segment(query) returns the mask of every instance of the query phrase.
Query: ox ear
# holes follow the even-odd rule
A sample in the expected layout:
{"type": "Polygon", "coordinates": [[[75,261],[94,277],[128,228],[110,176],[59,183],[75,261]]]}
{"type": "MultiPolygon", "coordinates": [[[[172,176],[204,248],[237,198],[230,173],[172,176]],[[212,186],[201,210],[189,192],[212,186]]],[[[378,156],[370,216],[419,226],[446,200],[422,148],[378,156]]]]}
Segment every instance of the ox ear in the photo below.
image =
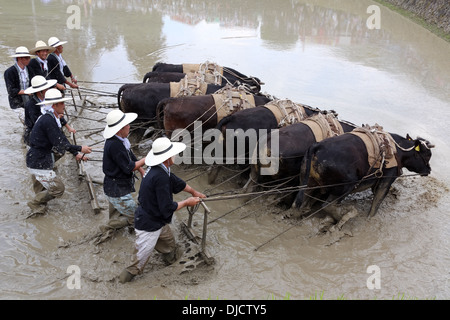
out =
{"type": "Polygon", "coordinates": [[[406,139],[409,140],[414,140],[409,136],[411,135],[407,134],[406,139]]]}
{"type": "Polygon", "coordinates": [[[420,140],[416,140],[415,142],[415,146],[414,150],[418,152],[420,152],[420,144],[421,144],[420,140]]]}

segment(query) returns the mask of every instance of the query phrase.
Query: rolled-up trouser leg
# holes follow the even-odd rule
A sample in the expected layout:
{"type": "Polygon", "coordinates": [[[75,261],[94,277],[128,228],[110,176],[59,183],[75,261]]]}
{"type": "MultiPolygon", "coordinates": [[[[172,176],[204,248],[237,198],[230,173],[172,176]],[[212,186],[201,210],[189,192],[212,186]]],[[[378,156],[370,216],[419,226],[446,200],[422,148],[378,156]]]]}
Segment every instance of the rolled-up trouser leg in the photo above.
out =
{"type": "Polygon", "coordinates": [[[152,232],[143,231],[135,229],[136,235],[136,239],[133,263],[125,269],[130,273],[134,275],[141,274],[148,261],[153,250],[154,249],[163,254],[163,259],[168,263],[174,263],[179,257],[179,251],[174,238],[172,231],[168,225],[166,225],[159,230],[152,232]]]}
{"type": "Polygon", "coordinates": [[[29,169],[32,175],[33,188],[36,193],[34,199],[28,202],[28,206],[34,211],[39,212],[43,212],[46,206],[47,202],[55,198],[60,197],[64,194],[65,187],[61,179],[57,177],[55,172],[52,170],[45,170],[29,169]]]}
{"type": "Polygon", "coordinates": [[[106,225],[102,226],[101,229],[119,229],[130,225],[134,225],[134,213],[137,207],[137,205],[131,194],[120,197],[108,197],[109,203],[109,220],[106,225]]]}
{"type": "Polygon", "coordinates": [[[149,259],[151,254],[157,243],[162,230],[162,229],[153,232],[149,232],[135,229],[136,237],[133,263],[125,269],[131,274],[136,275],[142,273],[143,270],[149,259]]]}
{"type": "Polygon", "coordinates": [[[155,247],[156,250],[163,255],[163,259],[166,263],[171,264],[175,262],[180,257],[180,253],[174,237],[171,229],[169,225],[165,225],[162,230],[157,243],[155,247]]]}

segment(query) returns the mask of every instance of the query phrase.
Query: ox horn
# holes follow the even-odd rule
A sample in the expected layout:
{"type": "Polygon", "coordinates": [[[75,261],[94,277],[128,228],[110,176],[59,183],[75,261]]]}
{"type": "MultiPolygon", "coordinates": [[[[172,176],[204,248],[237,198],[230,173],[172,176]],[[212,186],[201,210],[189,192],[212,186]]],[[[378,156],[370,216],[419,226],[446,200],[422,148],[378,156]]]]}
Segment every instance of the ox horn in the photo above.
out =
{"type": "Polygon", "coordinates": [[[431,148],[435,148],[435,145],[429,142],[428,140],[420,138],[421,137],[416,138],[421,142],[421,144],[425,146],[426,148],[431,149],[431,148]]]}

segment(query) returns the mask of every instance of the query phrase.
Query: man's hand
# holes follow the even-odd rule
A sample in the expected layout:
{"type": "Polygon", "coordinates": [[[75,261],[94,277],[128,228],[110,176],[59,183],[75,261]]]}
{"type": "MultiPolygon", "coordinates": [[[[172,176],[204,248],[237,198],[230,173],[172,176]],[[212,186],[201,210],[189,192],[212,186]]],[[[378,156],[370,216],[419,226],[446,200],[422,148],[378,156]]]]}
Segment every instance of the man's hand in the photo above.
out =
{"type": "Polygon", "coordinates": [[[92,152],[92,148],[88,146],[82,146],[81,152],[87,154],[92,152]]]}
{"type": "Polygon", "coordinates": [[[85,155],[84,153],[79,153],[76,155],[76,159],[79,163],[81,161],[85,161],[85,162],[89,160],[90,159],[86,156],[85,155]]]}
{"type": "Polygon", "coordinates": [[[206,197],[207,196],[202,193],[195,190],[194,190],[192,194],[193,197],[206,198],[206,197]]]}

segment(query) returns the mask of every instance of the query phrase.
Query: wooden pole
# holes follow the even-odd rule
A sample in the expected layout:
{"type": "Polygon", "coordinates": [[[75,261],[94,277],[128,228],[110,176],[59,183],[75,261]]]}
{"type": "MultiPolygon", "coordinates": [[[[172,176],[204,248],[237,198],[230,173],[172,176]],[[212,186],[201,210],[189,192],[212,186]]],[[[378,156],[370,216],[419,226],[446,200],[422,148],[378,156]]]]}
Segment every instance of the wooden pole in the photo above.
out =
{"type": "MultiPolygon", "coordinates": [[[[98,214],[100,212],[101,208],[98,203],[92,179],[90,175],[85,170],[83,161],[78,162],[77,160],[77,164],[79,169],[79,177],[84,179],[85,180],[87,184],[90,197],[90,202],[91,206],[94,211],[95,214],[98,214]]],[[[76,145],[76,138],[74,133],[70,133],[74,144],[76,145]]]]}

